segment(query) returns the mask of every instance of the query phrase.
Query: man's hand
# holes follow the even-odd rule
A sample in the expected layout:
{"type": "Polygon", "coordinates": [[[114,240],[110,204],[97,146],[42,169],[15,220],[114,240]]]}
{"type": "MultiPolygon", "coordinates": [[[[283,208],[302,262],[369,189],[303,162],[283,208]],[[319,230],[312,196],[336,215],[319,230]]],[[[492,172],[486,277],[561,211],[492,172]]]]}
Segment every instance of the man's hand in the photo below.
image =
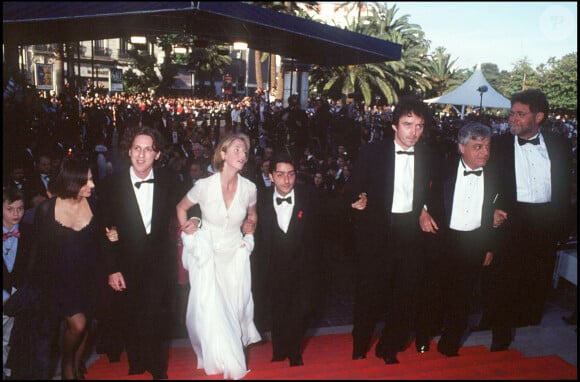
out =
{"type": "Polygon", "coordinates": [[[110,275],[109,275],[108,279],[108,283],[111,288],[116,291],[122,291],[126,289],[126,286],[124,278],[121,272],[117,272],[110,275]]]}
{"type": "Polygon", "coordinates": [[[437,224],[427,210],[423,209],[422,210],[419,221],[421,230],[424,232],[436,234],[438,230],[439,229],[437,224]]]}
{"type": "Polygon", "coordinates": [[[507,212],[504,211],[499,209],[494,210],[493,226],[494,228],[498,228],[500,226],[507,220],[508,216],[507,212]]]}
{"type": "Polygon", "coordinates": [[[367,195],[366,193],[363,193],[359,194],[359,199],[355,202],[351,204],[351,207],[358,210],[363,210],[366,208],[367,202],[367,195]]]}
{"type": "Polygon", "coordinates": [[[490,266],[493,260],[494,255],[492,254],[494,253],[487,251],[485,257],[483,264],[484,267],[490,266]]]}

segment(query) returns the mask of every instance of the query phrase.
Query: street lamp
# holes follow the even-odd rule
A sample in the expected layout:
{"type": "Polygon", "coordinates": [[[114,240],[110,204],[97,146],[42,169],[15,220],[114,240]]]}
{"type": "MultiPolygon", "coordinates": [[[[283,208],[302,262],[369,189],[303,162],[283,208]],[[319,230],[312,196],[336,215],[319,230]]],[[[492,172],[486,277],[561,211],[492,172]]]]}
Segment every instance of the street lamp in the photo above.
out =
{"type": "Polygon", "coordinates": [[[488,91],[488,87],[486,85],[482,85],[476,89],[479,93],[480,91],[480,109],[479,107],[480,113],[480,117],[482,114],[482,105],[483,93],[487,92],[488,91]]]}
{"type": "Polygon", "coordinates": [[[246,52],[245,53],[244,58],[245,56],[245,81],[244,85],[245,91],[245,95],[248,96],[248,88],[249,66],[249,57],[248,44],[245,42],[241,41],[237,41],[233,43],[233,49],[235,50],[239,50],[240,52],[240,56],[242,55],[242,51],[246,52]]]}

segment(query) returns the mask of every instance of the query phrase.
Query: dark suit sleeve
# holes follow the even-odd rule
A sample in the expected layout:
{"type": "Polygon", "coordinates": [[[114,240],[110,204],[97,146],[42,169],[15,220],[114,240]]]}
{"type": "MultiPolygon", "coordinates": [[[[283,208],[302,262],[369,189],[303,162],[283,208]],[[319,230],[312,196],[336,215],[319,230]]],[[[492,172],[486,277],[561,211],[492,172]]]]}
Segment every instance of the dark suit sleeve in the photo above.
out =
{"type": "Polygon", "coordinates": [[[115,190],[118,190],[118,182],[115,182],[113,177],[111,176],[106,178],[99,186],[100,187],[97,208],[99,216],[99,225],[98,229],[102,234],[100,237],[102,252],[103,271],[107,276],[120,271],[120,268],[118,262],[118,256],[119,246],[118,242],[111,243],[106,236],[106,229],[115,226],[115,219],[114,215],[115,209],[115,204],[113,199],[115,190]]]}

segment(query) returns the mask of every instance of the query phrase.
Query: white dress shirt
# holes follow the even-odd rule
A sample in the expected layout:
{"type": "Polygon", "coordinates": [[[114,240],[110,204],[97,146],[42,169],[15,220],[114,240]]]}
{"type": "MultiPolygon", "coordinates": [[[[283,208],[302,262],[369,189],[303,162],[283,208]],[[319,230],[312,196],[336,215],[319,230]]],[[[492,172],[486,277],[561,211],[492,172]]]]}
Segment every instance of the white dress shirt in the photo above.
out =
{"type": "Polygon", "coordinates": [[[152,211],[152,207],[154,191],[154,183],[142,183],[138,189],[135,185],[136,182],[142,181],[150,179],[154,179],[154,173],[153,169],[148,176],[144,179],[140,179],[135,173],[132,167],[130,167],[130,173],[131,181],[133,185],[133,189],[135,193],[137,200],[143,223],[147,234],[150,234],[151,230],[152,211]]]}
{"type": "Polygon", "coordinates": [[[536,203],[545,203],[551,201],[551,163],[543,137],[539,133],[539,138],[540,144],[536,145],[530,144],[519,145],[517,136],[514,137],[514,146],[517,200],[517,202],[536,203]]]}
{"type": "Polygon", "coordinates": [[[393,203],[391,212],[396,213],[407,213],[412,211],[414,182],[414,155],[398,154],[396,152],[401,151],[414,152],[414,146],[408,150],[403,149],[395,142],[395,165],[394,184],[393,203]]]}
{"type": "Polygon", "coordinates": [[[479,176],[471,174],[469,175],[464,175],[464,170],[471,171],[483,170],[482,168],[472,169],[465,165],[461,160],[458,166],[455,186],[450,224],[450,228],[459,231],[473,231],[481,226],[481,220],[484,189],[484,172],[479,176]]]}
{"type": "Polygon", "coordinates": [[[290,222],[295,201],[294,189],[289,193],[283,197],[274,190],[273,197],[273,203],[274,207],[277,217],[277,221],[280,228],[286,233],[290,222]],[[276,200],[277,197],[285,198],[290,197],[291,199],[291,203],[285,202],[278,204],[276,200]]]}
{"type": "Polygon", "coordinates": [[[270,187],[272,184],[272,182],[269,176],[262,173],[262,176],[264,183],[266,187],[270,187]]]}

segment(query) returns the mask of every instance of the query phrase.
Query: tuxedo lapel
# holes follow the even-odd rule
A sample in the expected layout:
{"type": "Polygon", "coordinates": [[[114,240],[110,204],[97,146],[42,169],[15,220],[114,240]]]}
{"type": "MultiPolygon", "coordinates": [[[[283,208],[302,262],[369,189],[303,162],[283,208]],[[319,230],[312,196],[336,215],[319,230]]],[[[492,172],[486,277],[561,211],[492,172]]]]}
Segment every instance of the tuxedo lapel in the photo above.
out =
{"type": "Polygon", "coordinates": [[[156,171],[154,177],[155,175],[155,182],[157,182],[153,184],[153,199],[151,209],[152,207],[151,229],[151,233],[157,232],[159,226],[160,214],[161,212],[159,208],[155,208],[163,204],[163,201],[165,197],[166,187],[163,187],[163,177],[160,173],[160,171],[156,171]]]}
{"type": "Polygon", "coordinates": [[[302,237],[303,225],[300,220],[301,220],[305,205],[304,195],[294,187],[294,204],[291,217],[287,231],[287,235],[291,235],[295,237],[302,237]],[[300,214],[300,217],[297,216],[300,214]]]}
{"type": "Polygon", "coordinates": [[[275,212],[273,204],[273,198],[274,186],[268,188],[262,200],[262,215],[259,216],[260,223],[263,227],[265,233],[266,239],[271,237],[274,224],[277,224],[275,217],[275,212]]]}
{"type": "Polygon", "coordinates": [[[444,173],[443,184],[443,201],[444,205],[445,217],[447,227],[449,227],[452,212],[455,187],[457,180],[457,167],[459,164],[459,158],[448,162],[447,166],[443,169],[444,173]]]}
{"type": "Polygon", "coordinates": [[[388,141],[387,145],[387,149],[382,151],[384,157],[379,159],[377,163],[381,164],[379,171],[376,175],[383,179],[383,188],[385,195],[386,201],[385,206],[390,213],[393,202],[394,187],[395,167],[395,150],[394,141],[388,141]]]}

